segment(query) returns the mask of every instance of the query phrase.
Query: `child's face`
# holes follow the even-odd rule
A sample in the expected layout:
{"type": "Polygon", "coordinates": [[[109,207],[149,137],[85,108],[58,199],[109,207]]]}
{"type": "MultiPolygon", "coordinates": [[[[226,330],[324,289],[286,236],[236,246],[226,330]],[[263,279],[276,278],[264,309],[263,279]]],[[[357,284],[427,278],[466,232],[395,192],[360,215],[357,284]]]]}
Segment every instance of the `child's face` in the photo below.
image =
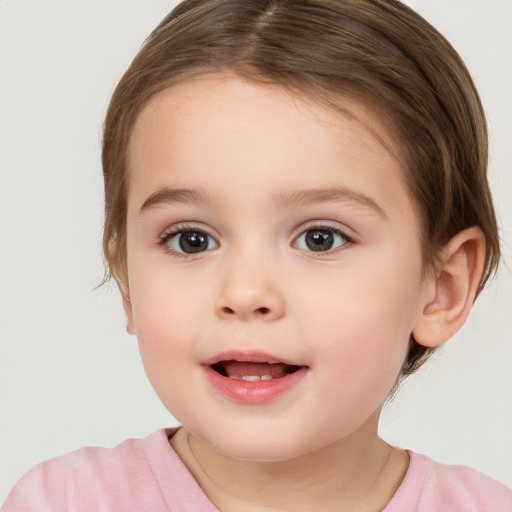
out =
{"type": "Polygon", "coordinates": [[[160,398],[185,427],[212,446],[231,456],[252,459],[289,459],[351,436],[375,437],[380,409],[401,368],[412,331],[423,309],[428,287],[423,277],[418,218],[403,181],[400,163],[387,149],[394,147],[384,128],[365,108],[346,101],[356,118],[331,111],[289,95],[278,87],[258,86],[220,74],[180,84],[155,96],[138,117],[128,153],[129,177],[127,236],[128,299],[125,303],[131,332],[137,333],[145,369],[160,398]],[[227,360],[248,361],[253,363],[222,363],[227,360]],[[387,142],[380,142],[367,126],[387,142]]]}

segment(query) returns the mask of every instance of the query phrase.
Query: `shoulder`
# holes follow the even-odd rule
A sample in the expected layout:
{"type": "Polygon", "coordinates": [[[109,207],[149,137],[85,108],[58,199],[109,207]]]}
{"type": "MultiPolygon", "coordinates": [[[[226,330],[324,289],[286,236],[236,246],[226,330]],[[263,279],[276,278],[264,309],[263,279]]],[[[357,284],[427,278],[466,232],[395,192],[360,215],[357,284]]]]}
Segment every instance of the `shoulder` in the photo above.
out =
{"type": "Polygon", "coordinates": [[[410,461],[410,467],[397,493],[385,510],[387,512],[403,511],[405,506],[409,510],[421,512],[512,512],[512,491],[499,482],[471,468],[461,465],[447,465],[439,463],[425,456],[409,451],[410,461]]]}
{"type": "Polygon", "coordinates": [[[114,448],[87,447],[42,463],[27,473],[14,488],[5,503],[2,512],[8,512],[22,510],[47,510],[66,509],[72,504],[75,510],[98,508],[103,508],[106,504],[134,508],[139,503],[160,508],[168,504],[161,491],[160,480],[165,471],[165,479],[176,487],[180,487],[184,475],[183,468],[179,460],[168,444],[168,436],[173,430],[160,430],[142,439],[129,439],[114,448]]]}

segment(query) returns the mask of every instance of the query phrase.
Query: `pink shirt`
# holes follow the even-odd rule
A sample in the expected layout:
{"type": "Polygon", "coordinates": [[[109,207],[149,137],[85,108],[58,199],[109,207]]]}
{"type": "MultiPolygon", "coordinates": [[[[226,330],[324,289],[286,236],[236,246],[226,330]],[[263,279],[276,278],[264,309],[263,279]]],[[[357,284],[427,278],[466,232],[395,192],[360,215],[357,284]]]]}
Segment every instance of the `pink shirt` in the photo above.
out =
{"type": "MultiPolygon", "coordinates": [[[[128,439],[113,449],[97,448],[84,448],[38,465],[23,478],[12,491],[3,507],[2,512],[36,511],[41,512],[104,512],[108,511],[181,512],[218,512],[217,508],[211,503],[168,443],[168,436],[172,435],[173,429],[158,431],[142,439],[128,439]]],[[[512,512],[512,491],[501,484],[467,467],[442,465],[422,455],[410,452],[410,466],[400,487],[383,512],[512,512]]]]}

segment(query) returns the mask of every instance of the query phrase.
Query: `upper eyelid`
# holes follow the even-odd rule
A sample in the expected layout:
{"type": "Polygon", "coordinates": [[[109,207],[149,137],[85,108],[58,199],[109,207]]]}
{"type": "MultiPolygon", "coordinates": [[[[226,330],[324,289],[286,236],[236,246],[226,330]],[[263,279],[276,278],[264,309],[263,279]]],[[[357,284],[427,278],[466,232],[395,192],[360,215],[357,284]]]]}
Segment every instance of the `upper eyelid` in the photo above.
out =
{"type": "Polygon", "coordinates": [[[338,232],[349,241],[353,241],[356,236],[353,230],[349,228],[344,225],[334,221],[313,220],[302,224],[301,226],[294,231],[293,239],[296,240],[299,236],[308,231],[316,229],[322,229],[334,231],[338,232]]]}
{"type": "Polygon", "coordinates": [[[294,244],[303,236],[310,231],[331,231],[335,233],[345,239],[346,243],[352,243],[354,238],[346,234],[344,230],[337,227],[328,226],[322,225],[317,226],[313,226],[306,229],[301,230],[299,234],[293,238],[294,244]]]}
{"type": "Polygon", "coordinates": [[[193,222],[188,222],[176,223],[169,226],[162,231],[159,237],[162,240],[169,237],[171,235],[173,235],[188,231],[196,231],[203,232],[215,239],[218,242],[218,235],[212,233],[213,229],[209,227],[200,222],[193,222]]]}

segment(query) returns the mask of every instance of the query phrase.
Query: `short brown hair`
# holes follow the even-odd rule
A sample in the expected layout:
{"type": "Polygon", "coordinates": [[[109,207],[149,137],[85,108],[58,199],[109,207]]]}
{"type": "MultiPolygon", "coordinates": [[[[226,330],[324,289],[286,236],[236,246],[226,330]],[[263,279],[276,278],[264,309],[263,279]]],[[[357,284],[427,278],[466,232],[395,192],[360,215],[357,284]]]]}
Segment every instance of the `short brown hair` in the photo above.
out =
{"type": "MultiPolygon", "coordinates": [[[[120,285],[126,277],[126,212],[128,185],[126,170],[126,154],[134,122],[146,102],[159,91],[199,74],[228,71],[248,80],[276,84],[336,108],[336,101],[349,96],[375,107],[396,133],[404,162],[405,181],[417,206],[420,221],[424,262],[427,269],[434,269],[438,252],[452,236],[468,227],[478,226],[485,236],[486,264],[481,289],[498,266],[500,254],[498,230],[487,178],[488,143],[484,112],[472,79],[458,54],[443,36],[418,14],[397,0],[186,0],[177,6],[151,34],[116,88],[106,116],[102,157],[105,186],[105,205],[104,250],[108,264],[107,277],[114,277],[120,285]],[[117,248],[114,253],[108,249],[113,242],[117,248]]],[[[413,373],[432,352],[413,340],[401,375],[413,373]]]]}

